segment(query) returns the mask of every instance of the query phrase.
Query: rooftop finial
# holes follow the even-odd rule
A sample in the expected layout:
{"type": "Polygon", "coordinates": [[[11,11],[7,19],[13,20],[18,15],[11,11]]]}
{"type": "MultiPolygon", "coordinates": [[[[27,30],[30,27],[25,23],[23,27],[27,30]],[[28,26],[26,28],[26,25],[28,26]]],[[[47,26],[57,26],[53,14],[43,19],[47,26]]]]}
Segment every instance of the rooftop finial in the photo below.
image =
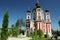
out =
{"type": "Polygon", "coordinates": [[[38,4],[39,2],[39,0],[35,0],[37,1],[38,4]]]}
{"type": "Polygon", "coordinates": [[[48,8],[46,8],[45,12],[49,12],[48,8]]]}
{"type": "Polygon", "coordinates": [[[39,0],[36,0],[36,5],[35,3],[36,7],[36,8],[40,8],[40,5],[39,0]]]}
{"type": "Polygon", "coordinates": [[[29,7],[27,12],[30,12],[30,8],[29,7]]]}

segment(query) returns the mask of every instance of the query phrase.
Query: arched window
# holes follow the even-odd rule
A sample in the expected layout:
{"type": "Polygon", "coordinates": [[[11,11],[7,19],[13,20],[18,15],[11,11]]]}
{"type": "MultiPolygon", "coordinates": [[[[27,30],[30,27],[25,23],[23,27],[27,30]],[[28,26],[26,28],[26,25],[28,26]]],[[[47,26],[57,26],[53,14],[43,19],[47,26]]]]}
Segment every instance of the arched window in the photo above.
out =
{"type": "Polygon", "coordinates": [[[29,15],[28,18],[29,20],[29,15]]]}
{"type": "Polygon", "coordinates": [[[37,10],[40,11],[40,9],[37,10]]]}
{"type": "Polygon", "coordinates": [[[41,17],[42,16],[38,16],[39,21],[41,17]]]}

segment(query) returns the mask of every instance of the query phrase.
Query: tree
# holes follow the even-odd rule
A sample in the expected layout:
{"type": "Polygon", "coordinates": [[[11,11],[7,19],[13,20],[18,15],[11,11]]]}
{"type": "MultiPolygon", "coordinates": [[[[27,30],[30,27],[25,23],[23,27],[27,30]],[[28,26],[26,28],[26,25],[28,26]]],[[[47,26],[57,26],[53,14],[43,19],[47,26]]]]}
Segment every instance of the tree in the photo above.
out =
{"type": "Polygon", "coordinates": [[[17,30],[13,27],[15,27],[13,23],[12,26],[12,36],[15,36],[15,31],[13,30],[17,30]]]}
{"type": "Polygon", "coordinates": [[[42,30],[38,29],[40,30],[35,30],[33,40],[44,40],[43,35],[43,34],[42,30]]]}
{"type": "Polygon", "coordinates": [[[24,34],[25,28],[24,30],[25,26],[25,20],[21,19],[19,21],[20,33],[22,33],[24,36],[24,34]],[[22,28],[23,28],[23,29],[22,30],[22,28]]]}
{"type": "Polygon", "coordinates": [[[60,21],[58,21],[59,27],[60,25],[60,21]]]}
{"type": "Polygon", "coordinates": [[[19,33],[19,29],[17,29],[14,25],[13,23],[12,28],[12,35],[13,37],[17,37],[19,33]]]}
{"type": "Polygon", "coordinates": [[[60,21],[58,21],[59,27],[60,25],[60,21]]]}
{"type": "Polygon", "coordinates": [[[16,26],[16,27],[19,31],[19,35],[22,31],[21,28],[23,26],[25,26],[25,21],[22,19],[18,19],[15,26],[16,26]]]}
{"type": "Polygon", "coordinates": [[[12,32],[11,28],[8,28],[8,36],[12,36],[12,32]]]}
{"type": "Polygon", "coordinates": [[[22,19],[19,20],[19,18],[16,23],[16,27],[18,27],[18,28],[22,26],[25,26],[25,21],[22,19]]]}
{"type": "Polygon", "coordinates": [[[42,30],[38,29],[40,30],[37,30],[37,34],[40,38],[43,37],[43,33],[42,30]]]}
{"type": "Polygon", "coordinates": [[[25,21],[22,19],[20,19],[20,26],[25,26],[25,21]]]}
{"type": "Polygon", "coordinates": [[[57,32],[52,29],[52,34],[55,35],[56,33],[57,32]]]}
{"type": "Polygon", "coordinates": [[[17,20],[16,25],[17,28],[19,28],[19,20],[17,20]]]}
{"type": "Polygon", "coordinates": [[[8,10],[7,10],[4,15],[2,27],[1,38],[1,40],[7,40],[8,36],[8,21],[9,15],[8,14],[8,10]]]}

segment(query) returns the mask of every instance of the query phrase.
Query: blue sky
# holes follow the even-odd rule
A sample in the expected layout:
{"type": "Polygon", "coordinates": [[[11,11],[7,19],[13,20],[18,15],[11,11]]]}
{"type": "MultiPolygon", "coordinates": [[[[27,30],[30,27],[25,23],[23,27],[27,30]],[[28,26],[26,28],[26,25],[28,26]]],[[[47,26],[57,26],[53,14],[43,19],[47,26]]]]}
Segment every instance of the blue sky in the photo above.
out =
{"type": "MultiPolygon", "coordinates": [[[[24,20],[26,17],[26,12],[28,9],[29,7],[30,9],[31,10],[34,8],[36,1],[37,0],[0,0],[0,28],[2,26],[2,22],[5,10],[8,8],[9,12],[9,27],[11,27],[11,25],[16,23],[17,19],[23,18],[24,20]]],[[[46,8],[48,8],[50,12],[52,24],[52,28],[55,29],[57,29],[58,26],[59,28],[58,23],[59,19],[60,20],[59,16],[60,18],[60,0],[38,0],[40,1],[40,5],[43,10],[45,11],[46,8]]],[[[31,12],[32,12],[33,11],[31,11],[31,12]]]]}

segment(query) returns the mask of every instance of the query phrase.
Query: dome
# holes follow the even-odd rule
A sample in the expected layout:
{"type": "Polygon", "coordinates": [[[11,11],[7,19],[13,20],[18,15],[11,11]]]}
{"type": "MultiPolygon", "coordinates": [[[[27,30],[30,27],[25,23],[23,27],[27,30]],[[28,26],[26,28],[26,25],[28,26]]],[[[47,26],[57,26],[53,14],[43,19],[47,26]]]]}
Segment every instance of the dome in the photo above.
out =
{"type": "Polygon", "coordinates": [[[45,12],[49,12],[48,8],[46,11],[45,9],[45,12]]]}

